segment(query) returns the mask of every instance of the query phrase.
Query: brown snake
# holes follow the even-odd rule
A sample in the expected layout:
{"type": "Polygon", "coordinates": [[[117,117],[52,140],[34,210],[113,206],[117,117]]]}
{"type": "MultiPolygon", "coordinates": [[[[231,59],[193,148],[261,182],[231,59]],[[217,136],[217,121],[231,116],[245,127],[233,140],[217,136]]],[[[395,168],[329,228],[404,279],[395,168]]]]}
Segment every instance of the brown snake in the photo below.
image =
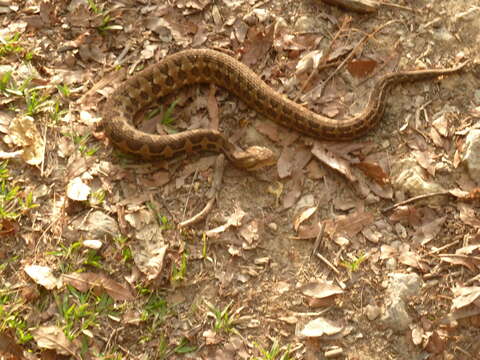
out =
{"type": "Polygon", "coordinates": [[[272,162],[273,154],[270,150],[259,147],[252,147],[244,151],[240,151],[218,131],[205,129],[190,130],[171,135],[159,135],[149,134],[136,129],[132,123],[135,114],[158,99],[184,86],[199,83],[213,83],[235,94],[250,107],[266,117],[284,126],[318,139],[333,140],[349,140],[359,137],[374,127],[383,115],[385,107],[385,96],[390,85],[406,81],[416,81],[456,72],[463,68],[466,62],[451,68],[408,71],[387,74],[382,77],[374,88],[364,111],[352,118],[337,120],[317,114],[294,102],[272,89],[255,74],[250,68],[226,54],[207,49],[181,51],[172,55],[134,75],[118,87],[108,99],[103,110],[104,126],[106,133],[113,143],[124,152],[136,154],[144,158],[170,158],[178,154],[205,151],[223,152],[237,167],[252,170],[272,162]]]}

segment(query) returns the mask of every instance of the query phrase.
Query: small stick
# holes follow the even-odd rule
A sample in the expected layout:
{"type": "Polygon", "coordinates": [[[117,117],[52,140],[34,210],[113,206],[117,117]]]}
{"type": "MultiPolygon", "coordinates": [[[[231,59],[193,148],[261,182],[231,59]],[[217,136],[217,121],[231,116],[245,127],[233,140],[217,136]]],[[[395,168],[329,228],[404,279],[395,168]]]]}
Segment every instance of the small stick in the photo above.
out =
{"type": "Polygon", "coordinates": [[[211,189],[208,192],[206,196],[209,200],[204,208],[198,213],[192,217],[180,223],[178,226],[180,229],[194,224],[204,219],[211,210],[215,201],[217,192],[218,192],[223,178],[225,163],[225,156],[221,153],[217,158],[215,164],[214,175],[211,189]]]}
{"type": "Polygon", "coordinates": [[[400,206],[404,205],[420,200],[427,198],[443,195],[450,195],[449,191],[442,191],[444,192],[439,192],[427,194],[425,194],[417,196],[411,198],[397,203],[389,207],[382,209],[381,212],[384,213],[392,210],[400,206]]]}
{"type": "Polygon", "coordinates": [[[336,267],[324,257],[321,254],[317,253],[316,256],[321,260],[328,266],[338,275],[340,275],[340,273],[336,267]]]}
{"type": "Polygon", "coordinates": [[[400,20],[395,19],[387,22],[380,26],[371,33],[370,34],[366,34],[355,46],[351,52],[345,58],[335,70],[328,76],[326,80],[323,81],[322,85],[323,87],[338,73],[340,69],[342,69],[347,62],[355,55],[357,51],[366,41],[372,37],[377,33],[387,26],[393,23],[400,22],[400,20]]]}
{"type": "Polygon", "coordinates": [[[310,255],[310,260],[315,253],[316,253],[323,238],[324,231],[325,227],[325,223],[322,223],[320,226],[319,232],[316,238],[312,251],[310,255]]]}

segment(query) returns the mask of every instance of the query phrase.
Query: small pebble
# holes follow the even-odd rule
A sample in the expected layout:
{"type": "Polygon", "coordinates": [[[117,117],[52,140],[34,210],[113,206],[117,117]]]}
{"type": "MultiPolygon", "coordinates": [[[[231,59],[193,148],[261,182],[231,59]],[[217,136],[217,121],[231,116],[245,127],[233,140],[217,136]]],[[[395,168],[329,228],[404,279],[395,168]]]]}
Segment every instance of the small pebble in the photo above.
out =
{"type": "Polygon", "coordinates": [[[272,222],[268,224],[268,228],[273,231],[277,231],[278,229],[278,225],[276,223],[272,222]]]}
{"type": "Polygon", "coordinates": [[[373,305],[369,305],[371,304],[367,305],[365,309],[365,313],[368,319],[371,321],[375,320],[375,319],[380,315],[381,311],[380,307],[373,305]]]}

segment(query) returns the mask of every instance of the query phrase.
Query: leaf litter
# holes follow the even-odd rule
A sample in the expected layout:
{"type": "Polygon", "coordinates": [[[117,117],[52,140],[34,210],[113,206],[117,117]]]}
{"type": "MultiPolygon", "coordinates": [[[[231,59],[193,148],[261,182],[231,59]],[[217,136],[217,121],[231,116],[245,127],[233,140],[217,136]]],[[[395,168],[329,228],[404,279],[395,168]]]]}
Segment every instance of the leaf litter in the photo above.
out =
{"type": "MultiPolygon", "coordinates": [[[[111,317],[100,317],[99,324],[82,329],[75,341],[66,337],[66,321],[56,299],[69,299],[72,310],[82,296],[60,283],[61,279],[82,294],[107,295],[119,304],[127,304],[123,319],[136,325],[137,340],[151,329],[163,329],[170,353],[194,352],[197,357],[213,358],[212,354],[257,356],[278,337],[301,359],[322,351],[326,354],[349,353],[366,347],[363,357],[372,358],[379,353],[398,359],[394,341],[377,322],[363,317],[364,304],[382,301],[382,283],[389,272],[415,272],[428,281],[433,278],[442,286],[427,286],[408,303],[418,319],[411,324],[413,347],[400,350],[408,359],[424,351],[440,356],[468,356],[479,350],[463,339],[472,338],[478,294],[478,190],[462,165],[462,142],[475,125],[478,109],[477,100],[459,101],[466,94],[475,94],[475,77],[468,73],[435,81],[435,97],[429,96],[434,84],[404,85],[394,88],[384,119],[367,141],[342,143],[316,141],[263,120],[220,89],[189,89],[179,97],[174,131],[204,125],[220,129],[242,146],[250,143],[274,148],[278,155],[277,167],[258,174],[246,174],[227,165],[223,182],[213,198],[215,204],[197,225],[178,230],[175,225],[196,215],[211,199],[206,195],[213,179],[214,157],[176,159],[167,163],[145,164],[121,156],[96,127],[104,98],[126,77],[180,48],[203,46],[225,51],[253,68],[270,85],[317,112],[340,118],[362,109],[377,77],[391,70],[448,66],[475,52],[469,14],[476,10],[467,4],[383,7],[366,22],[337,8],[300,5],[295,11],[275,1],[267,8],[260,2],[195,0],[155,4],[138,1],[128,5],[96,1],[70,3],[34,1],[29,5],[0,4],[5,24],[0,32],[1,76],[12,69],[15,82],[8,82],[1,101],[0,131],[4,136],[3,158],[13,158],[9,164],[16,185],[28,184],[40,195],[33,200],[41,205],[34,211],[21,210],[19,219],[2,220],[1,275],[7,278],[0,291],[31,299],[24,307],[29,328],[34,340],[22,340],[20,347],[35,352],[45,349],[79,358],[80,354],[91,356],[100,348],[117,356],[153,357],[162,345],[132,341],[111,317]],[[21,117],[26,108],[21,88],[14,88],[32,68],[31,83],[25,85],[49,96],[48,105],[28,117],[21,117]],[[232,333],[222,330],[229,318],[216,318],[232,300],[237,308],[248,309],[249,327],[235,326],[232,333]],[[442,38],[445,46],[441,56],[423,52],[418,30],[433,44],[442,38]],[[464,51],[455,53],[449,41],[450,24],[458,29],[464,51]],[[11,285],[25,282],[44,288],[32,297],[11,285]],[[417,15],[408,19],[409,31],[386,19],[413,12],[417,15]],[[205,297],[217,312],[210,319],[195,305],[205,297]],[[36,300],[50,303],[49,317],[36,319],[36,300]],[[318,338],[341,346],[321,348],[303,337],[318,338]],[[298,300],[303,290],[312,298],[327,299],[323,304],[298,300]],[[397,172],[407,177],[414,166],[418,168],[408,182],[397,182],[397,172]],[[181,302],[163,306],[164,294],[181,302]],[[310,307],[325,306],[325,314],[311,313],[310,307]],[[403,50],[394,46],[398,36],[406,40],[403,50]],[[355,346],[343,339],[353,330],[355,346]],[[425,318],[446,319],[447,327],[425,318]],[[308,319],[303,327],[296,327],[298,319],[308,319]],[[301,289],[297,283],[309,284],[313,288],[301,289]],[[354,321],[354,330],[341,324],[354,321]],[[21,67],[26,56],[31,66],[21,67]],[[106,328],[121,336],[103,333],[106,328]],[[443,189],[431,197],[431,189],[443,189]],[[76,344],[80,337],[88,347],[76,344]],[[345,260],[348,267],[335,267],[345,260]],[[460,81],[467,90],[458,91],[460,81]]],[[[11,316],[21,317],[14,302],[6,304],[11,316]]],[[[144,129],[155,132],[166,126],[155,126],[154,120],[144,129]]]]}

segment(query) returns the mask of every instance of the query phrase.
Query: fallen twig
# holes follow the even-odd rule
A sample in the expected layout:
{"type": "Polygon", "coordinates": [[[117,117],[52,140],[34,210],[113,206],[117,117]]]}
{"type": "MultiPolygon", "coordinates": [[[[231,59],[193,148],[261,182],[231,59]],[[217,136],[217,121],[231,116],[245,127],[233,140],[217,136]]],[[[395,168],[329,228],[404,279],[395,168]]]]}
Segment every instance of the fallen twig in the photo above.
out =
{"type": "Polygon", "coordinates": [[[222,153],[216,159],[213,179],[212,186],[206,195],[209,200],[204,208],[200,212],[188,219],[182,222],[178,226],[178,228],[183,228],[189,226],[198,222],[205,218],[207,214],[211,211],[216,198],[216,194],[218,193],[223,177],[224,170],[225,164],[225,157],[222,153]]]}
{"type": "Polygon", "coordinates": [[[427,194],[425,194],[417,196],[411,198],[397,203],[389,207],[382,209],[381,212],[384,213],[392,210],[400,206],[401,206],[420,200],[432,197],[443,195],[448,195],[451,193],[448,191],[442,191],[444,192],[439,192],[427,194]]]}

